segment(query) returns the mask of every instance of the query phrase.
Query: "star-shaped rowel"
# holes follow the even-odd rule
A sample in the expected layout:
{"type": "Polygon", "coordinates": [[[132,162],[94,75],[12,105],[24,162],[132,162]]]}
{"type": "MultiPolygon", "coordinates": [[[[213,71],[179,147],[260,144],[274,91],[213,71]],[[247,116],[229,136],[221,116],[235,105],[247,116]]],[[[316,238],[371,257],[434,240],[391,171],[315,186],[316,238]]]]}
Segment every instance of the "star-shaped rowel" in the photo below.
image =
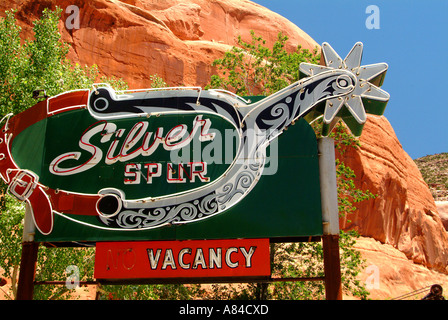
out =
{"type": "Polygon", "coordinates": [[[353,73],[358,80],[353,91],[349,95],[332,99],[326,100],[324,109],[317,107],[316,111],[323,114],[323,126],[322,133],[324,136],[328,135],[339,120],[342,119],[355,136],[360,136],[365,122],[367,118],[366,113],[377,115],[382,115],[390,96],[387,92],[379,88],[382,84],[388,67],[387,63],[381,63],[363,66],[361,66],[361,61],[363,50],[363,43],[357,42],[343,61],[340,57],[328,43],[322,43],[322,50],[321,65],[316,65],[308,63],[301,63],[300,68],[300,72],[307,76],[312,76],[333,69],[345,69],[353,73]]]}

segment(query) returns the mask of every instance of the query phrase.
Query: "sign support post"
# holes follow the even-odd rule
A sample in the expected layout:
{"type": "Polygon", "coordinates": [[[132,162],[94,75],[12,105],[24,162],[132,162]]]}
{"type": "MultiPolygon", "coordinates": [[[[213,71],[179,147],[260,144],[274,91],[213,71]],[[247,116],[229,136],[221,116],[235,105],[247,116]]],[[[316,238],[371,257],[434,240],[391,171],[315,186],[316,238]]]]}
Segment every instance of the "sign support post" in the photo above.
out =
{"type": "Polygon", "coordinates": [[[17,300],[33,300],[34,282],[37,260],[38,250],[39,243],[34,241],[35,225],[30,211],[31,211],[29,203],[26,203],[25,208],[26,206],[22,245],[22,250],[17,292],[17,300]]]}
{"type": "Polygon", "coordinates": [[[337,188],[335,162],[334,139],[327,137],[321,137],[318,141],[321,193],[323,232],[322,240],[323,244],[325,281],[326,300],[342,300],[342,290],[340,264],[339,247],[339,219],[337,195],[337,188]]]}

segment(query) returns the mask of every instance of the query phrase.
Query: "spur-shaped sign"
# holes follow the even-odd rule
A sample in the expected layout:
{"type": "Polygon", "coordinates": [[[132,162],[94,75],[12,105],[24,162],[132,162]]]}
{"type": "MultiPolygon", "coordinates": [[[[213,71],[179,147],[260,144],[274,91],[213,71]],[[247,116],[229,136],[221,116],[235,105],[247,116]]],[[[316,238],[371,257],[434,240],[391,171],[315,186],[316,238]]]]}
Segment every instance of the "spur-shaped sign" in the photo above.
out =
{"type": "Polygon", "coordinates": [[[326,66],[302,64],[301,71],[306,77],[269,97],[253,102],[220,90],[203,91],[199,88],[173,88],[117,92],[106,86],[68,92],[49,98],[20,114],[5,120],[1,145],[0,175],[9,186],[9,192],[21,200],[29,203],[37,230],[36,241],[84,241],[255,238],[296,237],[322,234],[322,224],[318,160],[316,138],[308,122],[324,114],[324,128],[327,134],[337,119],[343,119],[355,135],[359,135],[366,120],[364,104],[370,113],[382,114],[389,95],[377,87],[382,84],[387,65],[360,66],[363,45],[358,43],[343,61],[328,44],[323,44],[323,55],[326,66]]]}

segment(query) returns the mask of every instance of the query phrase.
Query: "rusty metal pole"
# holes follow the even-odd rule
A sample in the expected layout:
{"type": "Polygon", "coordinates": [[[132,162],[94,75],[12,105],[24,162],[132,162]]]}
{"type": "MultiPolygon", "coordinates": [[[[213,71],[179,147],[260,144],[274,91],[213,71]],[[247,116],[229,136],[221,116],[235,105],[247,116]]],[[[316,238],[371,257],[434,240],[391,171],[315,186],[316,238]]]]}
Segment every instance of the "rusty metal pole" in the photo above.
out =
{"type": "Polygon", "coordinates": [[[19,276],[18,283],[16,300],[33,300],[35,274],[37,261],[38,249],[39,244],[34,241],[35,228],[33,219],[32,218],[30,208],[28,203],[26,203],[26,208],[22,244],[22,250],[19,276]]]}
{"type": "Polygon", "coordinates": [[[335,159],[334,142],[333,138],[323,137],[318,140],[319,158],[319,166],[321,190],[322,213],[323,227],[323,235],[322,239],[323,243],[325,281],[326,300],[342,300],[342,289],[340,263],[339,248],[339,219],[337,195],[337,189],[335,159]]]}
{"type": "Polygon", "coordinates": [[[342,287],[340,266],[339,245],[339,235],[324,235],[322,239],[323,247],[324,261],[325,283],[325,292],[326,300],[342,300],[342,287]]]}

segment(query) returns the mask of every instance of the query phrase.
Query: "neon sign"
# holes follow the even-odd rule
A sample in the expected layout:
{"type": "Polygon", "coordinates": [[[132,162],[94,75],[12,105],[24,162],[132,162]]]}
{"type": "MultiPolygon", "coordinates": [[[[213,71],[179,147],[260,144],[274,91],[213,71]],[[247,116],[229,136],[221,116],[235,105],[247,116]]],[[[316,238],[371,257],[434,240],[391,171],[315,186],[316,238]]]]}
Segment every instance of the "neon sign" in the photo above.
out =
{"type": "MultiPolygon", "coordinates": [[[[361,67],[362,44],[358,43],[343,61],[327,43],[322,46],[325,66],[302,64],[299,71],[306,77],[274,94],[254,103],[219,89],[203,91],[199,88],[170,88],[155,90],[131,90],[117,93],[107,85],[69,92],[42,101],[19,115],[6,119],[0,146],[0,174],[9,187],[9,192],[20,200],[30,203],[36,227],[43,239],[77,239],[68,235],[76,229],[82,240],[112,239],[116,236],[130,240],[141,238],[172,239],[191,236],[201,224],[198,238],[218,237],[222,234],[216,227],[224,221],[235,230],[265,230],[268,226],[258,225],[259,220],[275,226],[258,202],[250,195],[255,191],[260,197],[285,196],[289,197],[269,210],[283,211],[274,236],[297,236],[297,232],[285,231],[296,213],[286,207],[290,201],[315,198],[318,203],[319,189],[315,136],[309,140],[307,122],[323,114],[325,135],[339,119],[344,120],[355,135],[359,135],[366,120],[366,113],[382,114],[390,95],[380,89],[387,67],[384,63],[361,67]],[[288,141],[287,147],[279,148],[278,161],[288,163],[266,177],[266,169],[269,149],[274,143],[288,141]],[[309,190],[302,192],[303,199],[290,193],[289,188],[303,189],[303,183],[289,180],[291,175],[284,171],[292,168],[303,174],[309,190]],[[290,131],[306,133],[288,138],[283,132],[297,123],[299,127],[290,131]],[[303,139],[307,140],[303,146],[307,153],[302,155],[293,146],[303,139]],[[244,214],[255,220],[257,227],[242,223],[244,214]],[[225,154],[226,161],[216,161],[216,154],[225,154]],[[231,135],[231,148],[224,143],[226,135],[231,135]],[[58,230],[56,222],[71,226],[58,230]],[[139,234],[137,238],[132,235],[123,236],[123,231],[139,234]],[[251,203],[251,208],[242,209],[241,203],[251,203]]],[[[316,225],[321,224],[321,217],[309,218],[321,209],[317,206],[299,211],[316,225]]],[[[312,235],[321,232],[320,226],[312,230],[312,235]]],[[[238,232],[237,237],[246,237],[238,232]]]]}

